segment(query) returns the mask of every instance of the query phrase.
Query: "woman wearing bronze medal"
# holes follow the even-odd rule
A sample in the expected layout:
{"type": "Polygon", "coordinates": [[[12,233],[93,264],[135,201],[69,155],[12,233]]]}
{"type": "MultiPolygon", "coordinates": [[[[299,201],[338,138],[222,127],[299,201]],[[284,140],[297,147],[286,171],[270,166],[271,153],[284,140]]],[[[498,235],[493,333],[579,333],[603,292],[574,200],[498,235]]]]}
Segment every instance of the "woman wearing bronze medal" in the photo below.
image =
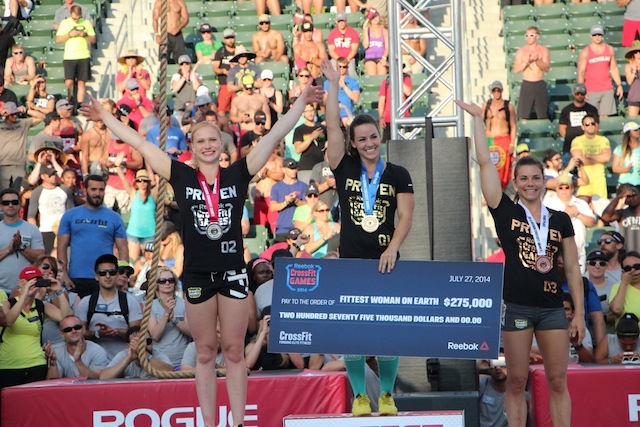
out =
{"type": "MultiPolygon", "coordinates": [[[[400,166],[384,162],[381,158],[381,133],[376,119],[366,114],[356,115],[349,128],[349,141],[345,143],[345,136],[341,128],[338,99],[341,75],[328,60],[323,60],[321,68],[329,83],[326,102],[326,115],[328,142],[327,151],[329,164],[334,173],[341,211],[340,258],[379,259],[378,269],[380,273],[391,273],[398,258],[398,251],[411,228],[414,203],[413,189],[410,175],[406,169],[400,166]],[[393,223],[397,213],[398,223],[393,223]]],[[[353,416],[371,415],[370,401],[365,388],[365,356],[345,356],[346,367],[355,396],[352,408],[353,416]]],[[[381,395],[377,402],[380,415],[393,415],[398,412],[392,396],[398,365],[398,357],[377,357],[380,375],[381,395]]]]}
{"type": "Polygon", "coordinates": [[[241,426],[244,418],[247,386],[247,375],[244,357],[244,341],[249,316],[248,281],[244,259],[241,226],[242,213],[249,183],[253,176],[263,168],[276,146],[295,125],[306,105],[321,101],[323,95],[319,87],[308,86],[286,115],[282,117],[245,158],[239,160],[227,168],[220,168],[219,160],[223,147],[220,130],[208,121],[192,126],[191,133],[194,169],[170,158],[155,145],[146,141],[134,130],[123,124],[100,106],[92,96],[90,104],[83,104],[81,113],[91,120],[102,120],[114,134],[140,152],[153,170],[171,183],[181,214],[185,257],[182,281],[191,333],[196,345],[197,358],[196,369],[196,387],[205,426],[217,425],[215,359],[218,347],[216,326],[219,319],[222,351],[225,357],[227,373],[226,384],[234,426],[241,426]]]}
{"type": "Polygon", "coordinates": [[[573,228],[570,219],[566,213],[546,208],[541,201],[544,184],[543,164],[533,157],[522,157],[515,166],[513,184],[516,191],[516,202],[511,201],[503,192],[496,168],[491,161],[481,109],[478,105],[456,101],[457,105],[473,116],[476,157],[479,166],[482,192],[495,222],[496,231],[505,252],[502,335],[506,360],[509,371],[505,404],[509,426],[524,427],[527,419],[527,405],[524,394],[529,372],[529,355],[534,333],[542,355],[550,394],[550,413],[554,426],[569,426],[571,422],[571,401],[567,385],[566,371],[568,362],[567,351],[570,335],[580,344],[585,334],[583,286],[573,228]],[[563,294],[557,260],[559,254],[563,255],[565,272],[575,307],[573,320],[568,327],[563,305],[563,294]]]}

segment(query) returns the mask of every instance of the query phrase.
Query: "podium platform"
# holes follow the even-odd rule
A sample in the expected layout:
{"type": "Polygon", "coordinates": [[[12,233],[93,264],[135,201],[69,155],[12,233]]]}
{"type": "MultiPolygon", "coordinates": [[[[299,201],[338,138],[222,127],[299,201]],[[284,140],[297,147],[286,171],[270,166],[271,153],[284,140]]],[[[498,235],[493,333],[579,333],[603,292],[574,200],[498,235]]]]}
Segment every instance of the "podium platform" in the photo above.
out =
{"type": "Polygon", "coordinates": [[[387,426],[402,427],[464,427],[464,411],[456,410],[454,411],[410,412],[400,412],[395,416],[381,416],[374,414],[368,417],[354,417],[350,414],[320,415],[298,415],[285,417],[283,421],[283,427],[383,427],[387,426]]]}

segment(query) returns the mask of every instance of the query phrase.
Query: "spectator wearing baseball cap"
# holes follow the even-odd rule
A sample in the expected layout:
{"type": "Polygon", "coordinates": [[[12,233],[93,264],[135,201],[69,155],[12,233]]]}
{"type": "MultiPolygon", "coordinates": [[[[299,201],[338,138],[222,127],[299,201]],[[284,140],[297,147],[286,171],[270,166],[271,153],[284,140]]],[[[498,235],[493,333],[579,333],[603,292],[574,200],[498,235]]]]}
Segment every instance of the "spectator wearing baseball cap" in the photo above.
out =
{"type": "Polygon", "coordinates": [[[296,207],[292,220],[294,227],[301,230],[305,230],[306,227],[314,221],[313,213],[315,206],[319,199],[319,189],[317,183],[312,181],[308,184],[305,195],[306,204],[296,207]]]}
{"type": "Polygon", "coordinates": [[[136,131],[138,128],[143,118],[153,114],[154,111],[152,102],[145,96],[140,93],[140,86],[136,78],[130,78],[126,80],[124,87],[125,88],[124,93],[121,99],[117,101],[116,106],[127,105],[131,111],[128,116],[130,120],[134,123],[136,131]]]}
{"type": "Polygon", "coordinates": [[[235,93],[229,91],[227,86],[228,76],[231,66],[229,59],[236,55],[235,30],[228,28],[223,31],[223,46],[215,52],[213,62],[213,70],[217,77],[219,83],[218,102],[218,112],[224,116],[229,112],[231,103],[235,93]]]}
{"type": "Polygon", "coordinates": [[[283,163],[284,175],[283,180],[276,183],[271,190],[271,198],[269,204],[270,211],[278,212],[278,216],[275,231],[276,235],[282,235],[288,233],[294,226],[292,220],[296,207],[306,204],[305,196],[307,187],[307,183],[298,180],[297,175],[298,162],[291,158],[286,158],[283,163]]]}
{"type": "Polygon", "coordinates": [[[273,126],[277,120],[279,115],[282,114],[284,107],[284,97],[282,92],[273,86],[274,75],[272,71],[268,69],[264,69],[259,77],[262,81],[262,87],[257,90],[267,98],[270,114],[271,122],[271,126],[273,126]]]}
{"type": "Polygon", "coordinates": [[[47,372],[46,357],[51,354],[50,344],[44,346],[44,350],[40,339],[45,318],[59,322],[65,317],[72,314],[72,310],[59,282],[55,279],[50,279],[49,286],[45,286],[55,297],[56,305],[36,298],[37,291],[36,282],[44,276],[39,268],[31,265],[23,268],[18,275],[18,295],[2,302],[3,318],[6,324],[3,332],[2,353],[0,357],[0,389],[6,387],[29,383],[46,379],[47,372]],[[31,313],[27,316],[19,314],[31,313]]]}
{"type": "Polygon", "coordinates": [[[611,288],[617,283],[611,277],[607,277],[606,270],[609,259],[609,255],[599,249],[594,249],[587,256],[586,274],[585,277],[593,284],[600,299],[601,306],[605,319],[605,326],[608,333],[613,333],[615,316],[612,315],[609,306],[609,297],[611,292],[611,288]]]}
{"type": "Polygon", "coordinates": [[[195,48],[196,56],[198,64],[210,64],[214,61],[215,52],[222,47],[223,43],[213,38],[213,28],[207,23],[203,23],[199,30],[203,40],[195,44],[195,48]]]}
{"type": "Polygon", "coordinates": [[[360,41],[358,32],[353,28],[348,25],[346,12],[338,12],[335,19],[336,23],[336,27],[330,31],[327,40],[328,53],[334,67],[337,67],[337,60],[340,58],[346,58],[348,63],[348,75],[356,80],[358,78],[355,65],[355,58],[357,54],[360,41]]]}
{"type": "Polygon", "coordinates": [[[0,125],[0,146],[5,147],[12,147],[3,149],[3,153],[0,157],[0,189],[8,188],[11,182],[19,177],[25,177],[28,130],[43,121],[43,117],[31,117],[20,120],[18,115],[26,111],[23,106],[19,107],[13,102],[4,102],[1,113],[5,120],[0,125]]]}
{"type": "MultiPolygon", "coordinates": [[[[52,143],[61,153],[63,148],[63,139],[58,135],[60,128],[60,115],[55,111],[47,113],[44,119],[45,128],[31,139],[28,156],[29,160],[37,163],[38,161],[37,151],[46,146],[46,143],[52,143]]],[[[60,163],[61,167],[65,163],[60,163]]]]}
{"type": "Polygon", "coordinates": [[[578,75],[577,82],[584,83],[589,94],[588,102],[599,110],[600,117],[615,115],[617,110],[612,79],[616,86],[615,94],[619,101],[623,98],[623,90],[620,73],[615,55],[615,49],[611,46],[604,42],[604,29],[602,25],[595,25],[591,27],[591,43],[580,52],[578,60],[578,75]]]}
{"type": "Polygon", "coordinates": [[[254,128],[243,135],[240,141],[241,158],[249,154],[256,145],[262,136],[264,136],[267,132],[266,127],[267,119],[266,114],[262,111],[256,111],[253,116],[254,128]]]}
{"type": "Polygon", "coordinates": [[[149,72],[143,65],[145,58],[139,54],[136,48],[126,48],[118,59],[118,63],[120,67],[116,75],[116,86],[119,93],[124,94],[126,82],[131,78],[135,79],[138,83],[139,87],[139,92],[142,96],[146,96],[146,92],[151,88],[151,82],[149,72]]]}
{"type": "Polygon", "coordinates": [[[576,83],[573,88],[574,101],[566,106],[560,111],[558,132],[564,140],[562,152],[568,157],[573,139],[585,133],[582,127],[582,118],[589,114],[596,118],[596,121],[599,122],[599,116],[598,109],[586,101],[587,93],[587,87],[582,83],[576,83]]]}
{"type": "Polygon", "coordinates": [[[171,79],[171,89],[175,94],[174,110],[179,111],[185,111],[185,104],[194,102],[196,98],[196,93],[198,89],[202,84],[202,76],[196,72],[196,67],[193,66],[192,61],[189,55],[184,54],[179,57],[178,62],[180,68],[173,75],[171,79]]]}
{"type": "Polygon", "coordinates": [[[640,159],[640,125],[634,121],[629,121],[624,124],[622,131],[622,143],[617,145],[613,151],[613,159],[611,168],[614,173],[618,175],[618,184],[640,185],[640,165],[638,164],[640,159]]]}
{"type": "Polygon", "coordinates": [[[258,64],[265,61],[279,61],[289,64],[289,59],[285,53],[285,43],[282,33],[271,28],[271,23],[269,15],[261,13],[258,17],[258,31],[252,35],[252,47],[257,56],[255,62],[258,64]]]}

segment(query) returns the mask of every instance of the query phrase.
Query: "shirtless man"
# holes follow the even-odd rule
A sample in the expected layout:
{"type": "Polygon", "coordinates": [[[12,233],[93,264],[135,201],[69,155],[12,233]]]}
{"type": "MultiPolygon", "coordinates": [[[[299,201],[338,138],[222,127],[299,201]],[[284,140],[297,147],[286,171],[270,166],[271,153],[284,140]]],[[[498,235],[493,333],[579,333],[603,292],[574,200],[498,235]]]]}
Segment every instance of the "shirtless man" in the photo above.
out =
{"type": "Polygon", "coordinates": [[[294,60],[296,69],[308,68],[311,76],[315,79],[321,76],[320,64],[323,59],[327,59],[328,56],[323,43],[319,42],[313,41],[313,34],[314,28],[312,23],[304,22],[301,27],[301,30],[303,34],[303,40],[294,47],[294,60]]]}
{"type": "Polygon", "coordinates": [[[283,164],[283,160],[281,156],[281,149],[278,145],[272,154],[263,169],[253,179],[257,179],[256,186],[256,192],[254,200],[254,224],[263,225],[272,224],[274,228],[277,221],[277,211],[270,211],[269,208],[271,189],[276,182],[281,181],[284,177],[283,164]]]}
{"type": "Polygon", "coordinates": [[[550,69],[550,59],[549,50],[545,47],[538,44],[539,35],[539,31],[537,27],[533,26],[527,29],[525,35],[527,45],[517,50],[513,68],[514,73],[523,73],[523,78],[517,110],[517,119],[528,119],[532,118],[531,113],[532,107],[535,107],[536,119],[547,119],[548,101],[546,84],[543,78],[545,73],[550,69]]]}
{"type": "MultiPolygon", "coordinates": [[[[420,62],[418,62],[414,56],[410,54],[408,50],[402,49],[402,59],[404,66],[403,71],[408,74],[421,74],[423,71],[423,67],[420,62]]],[[[422,38],[418,39],[410,39],[405,42],[411,47],[413,51],[417,52],[421,57],[425,57],[427,50],[427,40],[422,38]]],[[[407,29],[420,28],[416,18],[414,18],[404,27],[407,29]]]]}
{"type": "Polygon", "coordinates": [[[93,127],[89,128],[82,136],[80,140],[82,164],[81,168],[83,175],[92,174],[102,175],[102,171],[97,168],[101,167],[100,160],[105,154],[111,135],[110,131],[101,120],[95,122],[93,127]]]}
{"type": "MultiPolygon", "coordinates": [[[[167,27],[168,38],[167,43],[167,59],[172,58],[175,64],[178,58],[186,52],[184,39],[181,30],[189,24],[189,18],[186,4],[184,0],[168,0],[167,27]]],[[[160,44],[161,40],[161,36],[159,33],[159,27],[161,8],[161,0],[156,0],[154,5],[153,14],[153,27],[156,43],[160,44]]]]}
{"type": "Polygon", "coordinates": [[[502,98],[503,86],[500,81],[494,81],[489,87],[492,94],[492,98],[483,104],[482,109],[484,113],[484,120],[486,128],[486,134],[490,142],[490,149],[492,160],[498,171],[503,188],[505,191],[511,176],[511,170],[512,158],[517,140],[517,123],[515,110],[512,103],[502,98]]]}
{"type": "Polygon", "coordinates": [[[279,32],[271,29],[270,17],[266,14],[263,14],[258,17],[259,29],[252,37],[252,47],[257,56],[255,60],[255,64],[266,61],[277,61],[289,63],[289,58],[284,54],[285,48],[284,36],[279,32]]]}
{"type": "Polygon", "coordinates": [[[239,137],[241,138],[244,134],[254,129],[254,114],[258,111],[264,111],[266,118],[266,128],[270,128],[271,123],[270,112],[268,105],[268,101],[265,96],[254,90],[254,82],[252,76],[245,76],[242,81],[243,87],[242,92],[231,101],[230,118],[231,122],[240,126],[239,137]]]}

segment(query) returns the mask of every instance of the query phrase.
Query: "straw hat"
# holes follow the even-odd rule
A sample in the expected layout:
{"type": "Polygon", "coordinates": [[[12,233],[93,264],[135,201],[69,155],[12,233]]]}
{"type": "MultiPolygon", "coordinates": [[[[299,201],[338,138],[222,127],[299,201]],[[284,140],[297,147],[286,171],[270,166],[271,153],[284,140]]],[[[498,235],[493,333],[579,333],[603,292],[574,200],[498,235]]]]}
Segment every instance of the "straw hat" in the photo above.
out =
{"type": "Polygon", "coordinates": [[[133,48],[127,48],[123,53],[118,59],[118,63],[121,65],[125,65],[126,61],[126,58],[131,57],[136,57],[137,63],[136,65],[139,65],[144,62],[144,57],[143,57],[139,55],[138,56],[137,49],[133,48]]]}
{"type": "Polygon", "coordinates": [[[625,55],[625,58],[629,60],[632,59],[635,53],[636,52],[640,51],[640,42],[639,40],[635,40],[632,45],[628,50],[625,55]]]}

